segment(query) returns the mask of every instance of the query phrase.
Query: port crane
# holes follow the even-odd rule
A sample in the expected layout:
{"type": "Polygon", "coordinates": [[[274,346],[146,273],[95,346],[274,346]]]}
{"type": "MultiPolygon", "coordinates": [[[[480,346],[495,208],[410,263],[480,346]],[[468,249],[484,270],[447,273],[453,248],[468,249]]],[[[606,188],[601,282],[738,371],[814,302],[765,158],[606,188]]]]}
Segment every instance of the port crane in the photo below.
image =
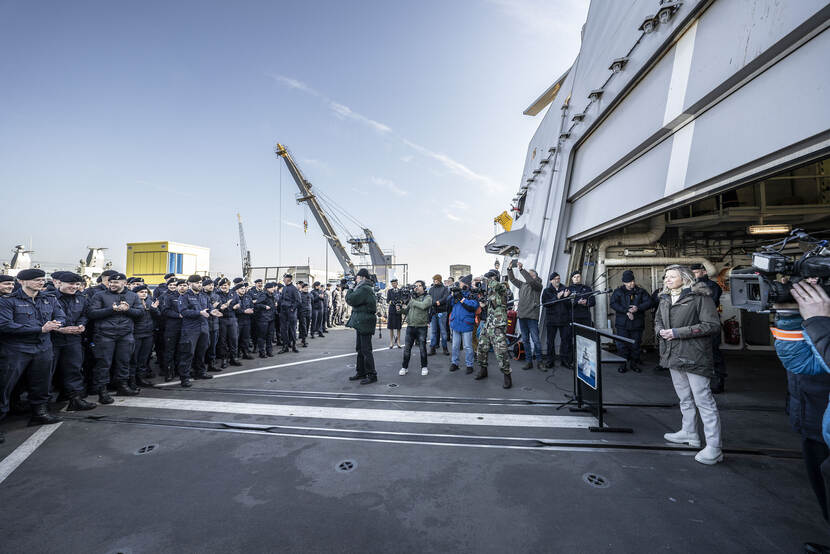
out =
{"type": "MultiPolygon", "coordinates": [[[[289,152],[284,145],[278,143],[275,149],[275,154],[283,159],[300,192],[297,198],[297,203],[304,203],[308,206],[334,253],[344,272],[353,274],[357,271],[348,252],[337,236],[328,216],[321,205],[317,196],[312,191],[312,184],[306,179],[289,152]]],[[[374,272],[382,283],[387,281],[387,259],[375,239],[370,229],[362,227],[364,237],[351,237],[346,242],[352,246],[352,254],[359,255],[369,255],[374,272]]]]}
{"type": "Polygon", "coordinates": [[[247,247],[247,243],[246,243],[241,215],[237,212],[239,239],[239,244],[241,255],[242,275],[245,280],[249,282],[251,275],[251,254],[247,247]]]}

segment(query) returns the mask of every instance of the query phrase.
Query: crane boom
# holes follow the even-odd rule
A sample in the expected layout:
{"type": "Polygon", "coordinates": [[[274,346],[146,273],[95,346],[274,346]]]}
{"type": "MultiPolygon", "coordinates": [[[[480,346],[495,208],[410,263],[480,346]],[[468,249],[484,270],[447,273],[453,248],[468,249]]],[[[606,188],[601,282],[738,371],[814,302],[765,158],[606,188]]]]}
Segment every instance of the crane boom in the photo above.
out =
{"type": "Polygon", "coordinates": [[[348,253],[338,238],[333,227],[321,207],[316,197],[311,191],[312,187],[311,183],[306,180],[290,154],[284,146],[278,143],[274,153],[282,157],[292,177],[300,190],[301,196],[297,202],[304,202],[308,205],[340,264],[343,268],[344,273],[355,273],[355,267],[348,253]]]}
{"type": "Polygon", "coordinates": [[[251,267],[251,257],[250,252],[247,248],[247,244],[245,238],[241,216],[238,212],[237,212],[239,236],[239,243],[241,255],[242,271],[242,275],[246,280],[250,279],[251,267]]]}

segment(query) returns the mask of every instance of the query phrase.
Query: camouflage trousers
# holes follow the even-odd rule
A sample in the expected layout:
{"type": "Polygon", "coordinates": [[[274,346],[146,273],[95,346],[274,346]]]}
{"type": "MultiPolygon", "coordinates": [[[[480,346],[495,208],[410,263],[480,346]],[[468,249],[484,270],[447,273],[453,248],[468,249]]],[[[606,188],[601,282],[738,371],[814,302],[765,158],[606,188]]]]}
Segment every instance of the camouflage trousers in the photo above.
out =
{"type": "Polygon", "coordinates": [[[498,364],[503,374],[511,374],[509,359],[508,344],[506,333],[506,327],[500,326],[496,327],[485,327],[482,331],[479,337],[476,352],[476,360],[480,367],[487,368],[489,350],[492,345],[496,358],[498,364]]]}

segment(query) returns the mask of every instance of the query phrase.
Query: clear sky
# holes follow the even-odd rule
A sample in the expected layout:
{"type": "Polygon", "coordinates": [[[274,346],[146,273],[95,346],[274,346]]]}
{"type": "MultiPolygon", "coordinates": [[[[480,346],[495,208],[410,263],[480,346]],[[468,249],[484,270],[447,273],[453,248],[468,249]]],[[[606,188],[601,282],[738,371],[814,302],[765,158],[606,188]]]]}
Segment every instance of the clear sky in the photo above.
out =
{"type": "Polygon", "coordinates": [[[241,212],[254,265],[324,264],[325,241],[311,215],[295,203],[296,188],[282,162],[272,152],[277,141],[288,146],[307,178],[336,204],[371,229],[383,249],[394,249],[399,262],[409,263],[411,280],[447,272],[450,263],[470,264],[481,274],[493,261],[481,248],[494,234],[493,217],[504,211],[518,188],[527,145],[542,115],[532,119],[521,112],[574,61],[588,0],[218,2],[8,1],[0,1],[0,171],[5,208],[0,222],[0,259],[8,259],[13,245],[33,243],[35,262],[74,262],[86,254],[86,246],[107,246],[116,268],[124,269],[126,242],[172,240],[211,248],[211,271],[237,275],[240,267],[236,215],[241,212]]]}

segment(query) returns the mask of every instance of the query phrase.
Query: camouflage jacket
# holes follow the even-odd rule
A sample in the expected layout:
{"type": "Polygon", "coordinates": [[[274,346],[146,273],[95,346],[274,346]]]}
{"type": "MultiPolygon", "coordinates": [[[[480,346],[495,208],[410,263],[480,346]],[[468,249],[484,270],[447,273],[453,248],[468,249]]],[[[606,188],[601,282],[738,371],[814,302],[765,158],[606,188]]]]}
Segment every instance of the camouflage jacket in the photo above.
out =
{"type": "Polygon", "coordinates": [[[487,312],[486,327],[503,327],[507,326],[507,315],[508,285],[496,279],[489,279],[487,287],[487,312]]]}

